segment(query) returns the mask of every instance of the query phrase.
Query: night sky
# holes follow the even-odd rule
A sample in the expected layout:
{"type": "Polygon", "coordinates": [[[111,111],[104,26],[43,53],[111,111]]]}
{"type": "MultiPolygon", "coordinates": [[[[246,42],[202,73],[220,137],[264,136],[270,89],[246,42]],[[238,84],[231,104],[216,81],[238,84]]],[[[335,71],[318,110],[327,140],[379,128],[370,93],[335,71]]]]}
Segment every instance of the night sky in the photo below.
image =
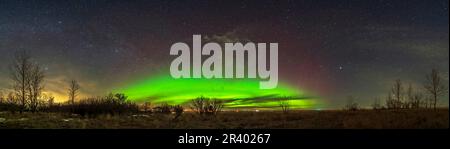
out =
{"type": "MultiPolygon", "coordinates": [[[[421,90],[426,76],[434,67],[441,71],[448,86],[449,79],[449,31],[448,0],[363,0],[355,0],[267,1],[263,0],[247,1],[222,0],[218,1],[105,1],[101,0],[45,1],[0,0],[0,89],[6,92],[11,88],[8,68],[15,51],[28,50],[46,71],[45,92],[53,95],[60,101],[67,101],[67,82],[71,79],[78,80],[82,88],[81,92],[83,97],[102,95],[140,79],[151,77],[157,74],[169,74],[170,63],[175,57],[169,55],[170,47],[175,42],[192,42],[192,35],[199,34],[206,39],[221,42],[277,42],[279,46],[279,80],[317,97],[323,104],[319,107],[328,108],[341,108],[346,101],[347,96],[354,95],[362,106],[370,106],[375,97],[385,98],[395,80],[400,79],[406,84],[410,84],[421,90]]],[[[448,106],[448,94],[440,100],[440,104],[448,106]]]]}

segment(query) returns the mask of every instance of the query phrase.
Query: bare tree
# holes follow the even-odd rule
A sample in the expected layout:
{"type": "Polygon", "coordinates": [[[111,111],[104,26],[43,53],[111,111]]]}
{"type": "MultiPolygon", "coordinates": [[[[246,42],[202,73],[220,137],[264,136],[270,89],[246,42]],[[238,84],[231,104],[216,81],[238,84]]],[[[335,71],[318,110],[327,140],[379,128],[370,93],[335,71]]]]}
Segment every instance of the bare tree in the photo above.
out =
{"type": "Polygon", "coordinates": [[[15,96],[19,98],[20,112],[22,113],[27,107],[27,103],[32,112],[36,112],[38,107],[39,101],[38,101],[43,89],[44,72],[42,68],[36,63],[32,62],[31,57],[26,51],[21,51],[16,53],[13,62],[10,67],[11,71],[11,78],[13,81],[13,85],[14,91],[16,95],[15,96]]]}
{"type": "Polygon", "coordinates": [[[221,101],[217,99],[211,99],[203,97],[198,97],[200,98],[193,99],[191,102],[191,106],[192,110],[197,112],[198,114],[203,115],[215,115],[219,112],[221,111],[224,106],[224,103],[221,101]]]}
{"type": "Polygon", "coordinates": [[[209,103],[209,106],[207,112],[208,110],[208,113],[215,115],[219,112],[221,111],[224,106],[223,101],[216,99],[212,100],[211,100],[207,103],[209,103]]]}
{"type": "Polygon", "coordinates": [[[394,84],[391,90],[391,91],[394,96],[395,101],[394,104],[394,109],[402,108],[402,102],[404,91],[403,92],[403,87],[402,83],[400,79],[397,79],[394,84]]]}
{"type": "Polygon", "coordinates": [[[395,103],[396,103],[395,99],[394,99],[392,94],[390,92],[386,97],[385,103],[386,101],[385,105],[386,103],[386,108],[389,109],[395,109],[395,103]]]}
{"type": "Polygon", "coordinates": [[[447,88],[444,84],[442,77],[438,71],[439,70],[433,69],[432,68],[431,74],[430,74],[426,76],[427,82],[424,86],[424,87],[428,93],[432,96],[432,104],[434,109],[436,109],[437,101],[440,95],[441,96],[443,95],[447,92],[447,88]]]}
{"type": "Polygon", "coordinates": [[[205,103],[207,99],[203,97],[198,97],[200,98],[193,99],[191,102],[191,106],[192,110],[197,112],[198,114],[203,115],[205,111],[203,110],[206,105],[205,103]]]}
{"type": "Polygon", "coordinates": [[[422,101],[423,95],[421,93],[417,92],[412,96],[411,107],[412,108],[417,108],[415,109],[421,108],[422,101]]]}
{"type": "Polygon", "coordinates": [[[80,87],[77,81],[75,80],[71,80],[69,86],[68,92],[69,96],[69,102],[70,104],[74,104],[75,102],[76,97],[78,96],[80,87]]]}
{"type": "Polygon", "coordinates": [[[411,84],[409,84],[407,91],[407,96],[408,102],[405,102],[406,106],[406,108],[416,108],[414,109],[420,108],[423,96],[419,91],[415,91],[411,84]]]}
{"type": "Polygon", "coordinates": [[[30,74],[32,67],[31,57],[29,55],[26,51],[22,51],[20,52],[16,52],[14,60],[10,67],[11,71],[11,78],[13,81],[13,87],[16,95],[15,96],[21,100],[19,100],[20,108],[20,113],[22,113],[26,108],[27,96],[29,96],[28,87],[30,78],[30,74]]]}
{"type": "Polygon", "coordinates": [[[30,110],[33,112],[36,112],[39,104],[39,99],[41,96],[42,91],[44,87],[43,85],[44,73],[43,69],[41,69],[41,67],[35,63],[31,63],[33,64],[31,68],[30,75],[30,77],[28,81],[29,99],[30,110]]]}

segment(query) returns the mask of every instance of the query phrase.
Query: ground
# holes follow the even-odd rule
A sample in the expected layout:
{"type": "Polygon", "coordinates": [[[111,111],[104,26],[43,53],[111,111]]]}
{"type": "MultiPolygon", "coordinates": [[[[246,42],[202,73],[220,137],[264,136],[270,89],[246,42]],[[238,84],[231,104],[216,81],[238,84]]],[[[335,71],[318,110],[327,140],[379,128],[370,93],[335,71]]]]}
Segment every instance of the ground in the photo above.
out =
{"type": "Polygon", "coordinates": [[[401,128],[402,129],[442,128],[449,129],[449,111],[447,107],[446,109],[430,110],[386,110],[376,111],[372,110],[352,111],[342,111],[338,110],[332,111],[290,111],[286,113],[278,111],[242,112],[222,112],[215,116],[200,116],[192,112],[186,112],[176,120],[174,114],[156,114],[156,113],[128,115],[103,115],[93,118],[87,118],[69,114],[57,113],[22,113],[24,114],[5,112],[0,112],[0,128],[18,128],[22,129],[27,128],[48,128],[52,129],[69,128],[86,128],[90,129],[103,128],[110,128],[114,129],[127,128],[146,128],[155,129],[162,128],[191,129],[195,128],[222,129],[244,128],[248,129],[255,128],[271,128],[276,129],[280,128],[319,129],[362,129],[366,128],[381,129],[401,128]]]}

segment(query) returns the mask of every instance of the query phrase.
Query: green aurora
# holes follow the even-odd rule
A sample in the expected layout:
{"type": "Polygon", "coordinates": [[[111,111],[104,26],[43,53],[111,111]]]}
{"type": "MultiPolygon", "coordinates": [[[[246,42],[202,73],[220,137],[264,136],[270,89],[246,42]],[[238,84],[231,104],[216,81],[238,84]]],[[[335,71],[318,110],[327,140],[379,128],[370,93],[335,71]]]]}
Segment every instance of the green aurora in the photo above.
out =
{"type": "Polygon", "coordinates": [[[277,88],[264,90],[258,88],[260,80],[256,79],[215,79],[191,78],[175,79],[169,76],[163,75],[140,80],[123,88],[117,89],[114,91],[125,93],[130,101],[139,102],[143,102],[148,101],[155,104],[167,103],[172,105],[179,104],[187,104],[193,99],[200,97],[204,97],[214,99],[224,100],[226,108],[269,109],[278,109],[280,100],[287,100],[291,108],[306,108],[308,109],[313,108],[317,101],[312,98],[307,96],[305,92],[289,86],[285,84],[279,83],[277,88]]]}

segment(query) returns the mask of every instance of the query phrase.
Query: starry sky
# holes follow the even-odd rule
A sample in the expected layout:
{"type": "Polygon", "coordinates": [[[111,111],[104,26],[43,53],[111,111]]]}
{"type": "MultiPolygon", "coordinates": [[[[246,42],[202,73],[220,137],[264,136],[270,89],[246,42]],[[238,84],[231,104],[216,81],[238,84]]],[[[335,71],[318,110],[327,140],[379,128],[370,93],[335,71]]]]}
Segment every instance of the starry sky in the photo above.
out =
{"type": "MultiPolygon", "coordinates": [[[[375,97],[385,98],[394,80],[400,79],[406,84],[411,83],[416,89],[422,89],[426,74],[434,67],[441,71],[447,86],[449,79],[449,43],[448,0],[321,0],[227,0],[207,1],[199,0],[163,1],[83,0],[63,1],[33,0],[0,0],[0,90],[7,92],[11,87],[8,67],[15,51],[26,50],[42,65],[46,73],[45,92],[54,96],[60,101],[67,100],[67,82],[72,79],[79,80],[81,87],[81,96],[85,97],[103,95],[117,88],[128,85],[134,81],[160,74],[168,74],[170,63],[175,57],[169,55],[170,47],[175,42],[192,42],[192,35],[201,34],[204,39],[219,42],[277,42],[279,46],[279,80],[320,98],[323,108],[341,108],[349,95],[354,96],[362,106],[369,106],[375,97]]],[[[440,104],[448,106],[448,94],[441,98],[440,104]]]]}

